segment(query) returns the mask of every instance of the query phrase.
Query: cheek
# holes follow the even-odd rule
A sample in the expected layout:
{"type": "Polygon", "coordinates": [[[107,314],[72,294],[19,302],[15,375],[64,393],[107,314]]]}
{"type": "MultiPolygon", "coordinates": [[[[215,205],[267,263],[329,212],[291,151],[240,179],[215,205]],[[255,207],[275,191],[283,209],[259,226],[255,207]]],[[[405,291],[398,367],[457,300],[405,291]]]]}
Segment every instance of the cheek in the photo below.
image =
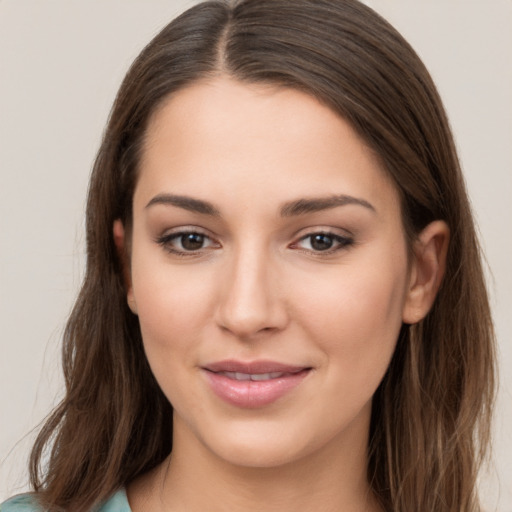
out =
{"type": "Polygon", "coordinates": [[[301,308],[296,317],[301,318],[303,327],[312,339],[316,339],[319,347],[332,368],[332,372],[351,381],[350,385],[358,386],[362,382],[362,389],[371,381],[373,386],[377,386],[386,370],[394,350],[402,323],[402,312],[406,290],[407,274],[406,269],[407,262],[405,254],[391,255],[386,259],[385,253],[380,253],[380,257],[366,261],[362,259],[353,265],[341,266],[330,276],[325,276],[321,282],[302,290],[296,289],[297,295],[301,297],[297,302],[301,308]]]}
{"type": "Polygon", "coordinates": [[[133,274],[134,294],[136,301],[144,348],[149,365],[161,389],[175,409],[182,409],[184,403],[194,402],[200,409],[200,402],[194,399],[195,390],[191,387],[184,387],[183,382],[190,382],[190,371],[195,369],[197,349],[203,336],[204,319],[207,314],[205,304],[208,300],[207,286],[199,280],[182,279],[183,273],[166,266],[151,265],[137,266],[136,260],[132,266],[133,274]],[[187,401],[182,397],[186,388],[187,401]]]}
{"type": "MultiPolygon", "coordinates": [[[[160,282],[152,286],[149,280],[140,285],[135,284],[135,295],[139,320],[146,350],[174,350],[178,348],[183,339],[187,323],[186,312],[188,308],[182,308],[176,298],[177,294],[172,292],[172,288],[167,288],[160,282]]],[[[186,297],[182,297],[182,305],[187,303],[186,297]]]]}
{"type": "Polygon", "coordinates": [[[165,391],[171,387],[166,382],[183,369],[193,363],[194,351],[201,339],[206,321],[211,310],[212,295],[210,283],[200,271],[191,272],[177,265],[172,266],[165,261],[166,255],[155,255],[155,251],[145,251],[142,246],[132,254],[132,272],[133,294],[135,299],[144,346],[149,363],[157,379],[165,391]]]}

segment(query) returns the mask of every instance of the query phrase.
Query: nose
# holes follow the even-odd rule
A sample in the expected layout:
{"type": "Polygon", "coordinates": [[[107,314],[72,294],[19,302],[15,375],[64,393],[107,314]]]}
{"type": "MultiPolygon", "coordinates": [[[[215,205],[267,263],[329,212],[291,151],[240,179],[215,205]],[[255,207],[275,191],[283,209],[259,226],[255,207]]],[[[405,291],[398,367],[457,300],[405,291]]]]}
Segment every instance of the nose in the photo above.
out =
{"type": "Polygon", "coordinates": [[[223,275],[217,312],[217,322],[220,328],[229,332],[240,339],[251,339],[263,333],[277,332],[283,329],[288,323],[288,315],[283,292],[279,285],[279,278],[278,273],[269,256],[263,251],[252,249],[237,253],[223,275]]]}

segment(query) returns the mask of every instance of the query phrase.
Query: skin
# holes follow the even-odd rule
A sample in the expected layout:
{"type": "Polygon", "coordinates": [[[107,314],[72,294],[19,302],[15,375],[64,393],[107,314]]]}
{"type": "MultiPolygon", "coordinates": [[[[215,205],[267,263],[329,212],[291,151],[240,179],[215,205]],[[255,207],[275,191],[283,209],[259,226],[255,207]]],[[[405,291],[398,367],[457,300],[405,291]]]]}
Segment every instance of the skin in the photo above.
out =
{"type": "MultiPolygon", "coordinates": [[[[372,397],[388,367],[402,322],[418,322],[430,308],[442,276],[449,230],[440,222],[433,223],[418,237],[410,260],[401,219],[398,193],[370,150],[345,121],[315,99],[295,90],[243,84],[223,76],[182,89],[159,108],[149,123],[133,204],[133,225],[127,298],[130,307],[139,317],[147,357],[159,385],[174,407],[173,455],[165,463],[127,487],[132,510],[209,510],[350,511],[379,510],[366,481],[366,452],[372,397]],[[312,369],[296,388],[268,406],[249,409],[230,405],[214,394],[202,369],[206,363],[228,359],[248,361],[266,359],[312,369]],[[328,198],[344,195],[361,201],[292,215],[282,215],[282,206],[301,199],[328,198]],[[161,199],[171,194],[209,202],[219,215],[196,212],[161,199]],[[186,251],[178,233],[199,232],[203,237],[198,250],[186,251]],[[324,233],[324,246],[333,244],[329,250],[319,250],[310,235],[324,233]]],[[[118,220],[114,226],[114,236],[120,251],[126,246],[124,228],[118,220]]]]}

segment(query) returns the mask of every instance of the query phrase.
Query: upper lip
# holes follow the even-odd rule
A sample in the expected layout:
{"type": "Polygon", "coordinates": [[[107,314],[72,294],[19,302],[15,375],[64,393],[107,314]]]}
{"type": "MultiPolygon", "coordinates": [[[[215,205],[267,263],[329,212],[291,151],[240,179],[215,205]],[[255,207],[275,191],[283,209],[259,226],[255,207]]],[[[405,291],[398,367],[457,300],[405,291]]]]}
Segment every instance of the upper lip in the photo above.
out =
{"type": "Polygon", "coordinates": [[[306,366],[298,366],[267,360],[248,361],[250,362],[232,360],[223,360],[207,364],[202,367],[206,370],[217,373],[220,372],[234,372],[248,374],[283,373],[296,373],[311,367],[306,366]]]}

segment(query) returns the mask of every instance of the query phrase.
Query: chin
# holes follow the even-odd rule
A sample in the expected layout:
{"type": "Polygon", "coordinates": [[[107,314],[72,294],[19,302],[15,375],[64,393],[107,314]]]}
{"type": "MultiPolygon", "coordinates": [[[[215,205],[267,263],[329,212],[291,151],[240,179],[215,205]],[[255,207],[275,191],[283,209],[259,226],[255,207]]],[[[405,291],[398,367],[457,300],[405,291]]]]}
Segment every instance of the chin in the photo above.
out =
{"type": "Polygon", "coordinates": [[[246,442],[235,442],[225,447],[220,447],[216,455],[231,465],[249,469],[252,468],[257,469],[281,467],[291,463],[296,462],[306,455],[303,451],[294,447],[285,446],[277,441],[269,441],[257,444],[246,442]]]}
{"type": "Polygon", "coordinates": [[[329,453],[332,447],[339,439],[339,432],[328,428],[321,432],[318,428],[314,430],[303,424],[280,424],[274,421],[261,419],[257,421],[244,422],[232,424],[229,428],[206,432],[201,442],[215,457],[235,466],[249,468],[275,468],[313,458],[317,455],[329,453]]]}

